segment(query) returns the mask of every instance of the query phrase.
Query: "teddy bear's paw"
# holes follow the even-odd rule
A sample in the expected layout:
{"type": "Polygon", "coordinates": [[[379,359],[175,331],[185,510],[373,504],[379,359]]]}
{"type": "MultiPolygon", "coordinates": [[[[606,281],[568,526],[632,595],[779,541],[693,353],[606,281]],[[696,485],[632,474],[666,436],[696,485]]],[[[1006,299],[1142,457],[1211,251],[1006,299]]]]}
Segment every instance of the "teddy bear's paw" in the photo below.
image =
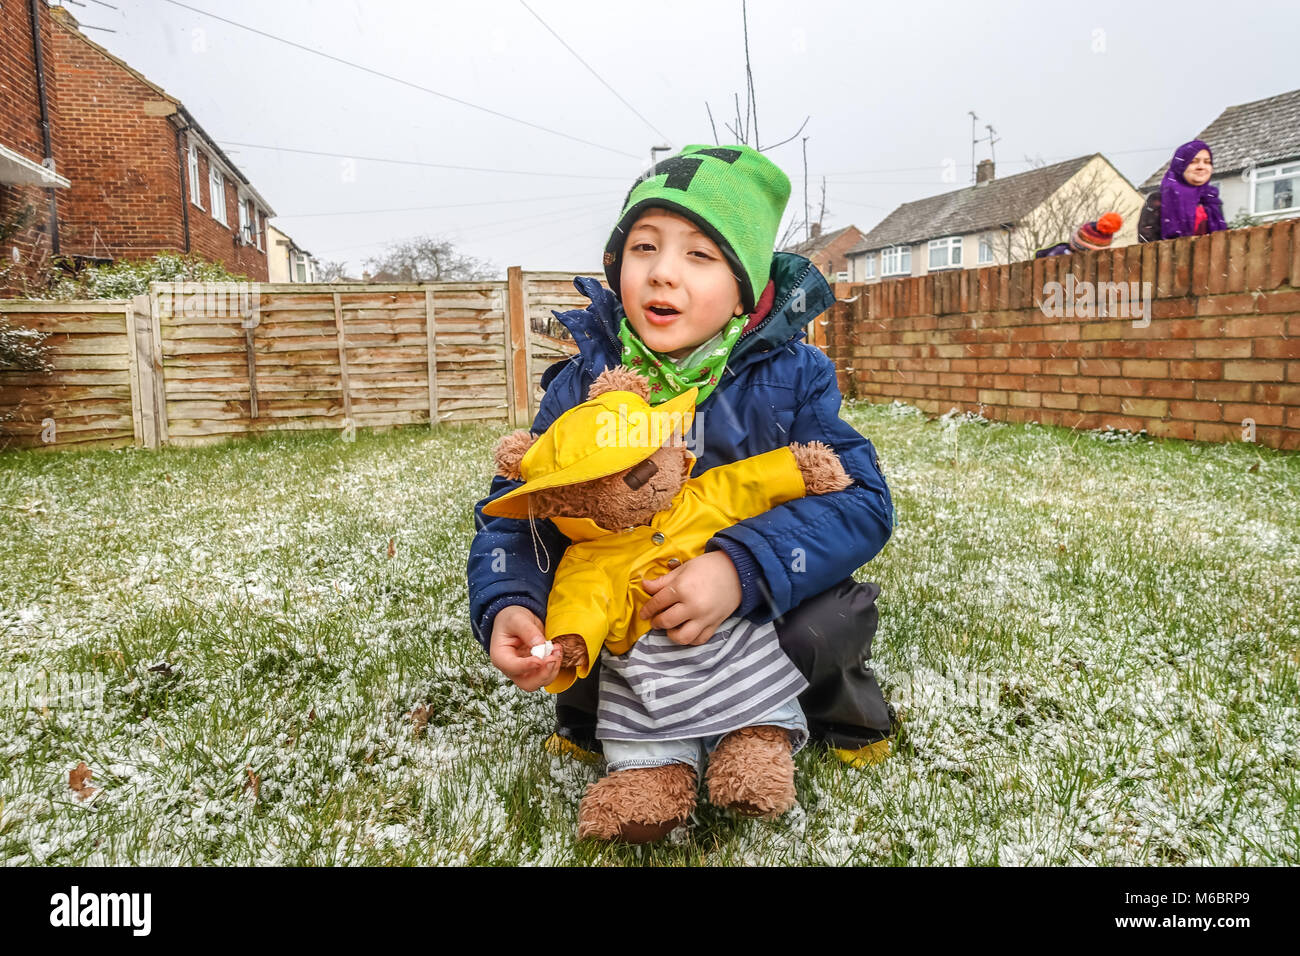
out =
{"type": "Polygon", "coordinates": [[[710,799],[715,805],[730,808],[744,815],[767,818],[778,817],[795,806],[794,766],[789,735],[786,729],[766,725],[742,728],[727,735],[712,754],[706,776],[710,799]]]}
{"type": "Polygon", "coordinates": [[[630,843],[645,843],[659,840],[684,823],[694,809],[696,798],[696,777],[694,769],[685,764],[676,763],[665,766],[616,771],[592,784],[579,806],[578,839],[619,840],[630,843]]]}
{"type": "Polygon", "coordinates": [[[853,485],[852,478],[846,473],[839,458],[829,446],[819,441],[814,441],[804,444],[792,443],[789,447],[794,455],[808,494],[813,495],[827,494],[845,489],[853,485]]]}

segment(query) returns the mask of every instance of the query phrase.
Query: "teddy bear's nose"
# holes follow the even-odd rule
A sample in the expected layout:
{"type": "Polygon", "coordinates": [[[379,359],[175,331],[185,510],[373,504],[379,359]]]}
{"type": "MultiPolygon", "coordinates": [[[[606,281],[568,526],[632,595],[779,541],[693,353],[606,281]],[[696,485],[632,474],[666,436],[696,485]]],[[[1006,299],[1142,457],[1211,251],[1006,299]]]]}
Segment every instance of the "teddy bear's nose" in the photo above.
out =
{"type": "Polygon", "coordinates": [[[622,478],[629,488],[633,490],[639,489],[659,471],[657,464],[651,460],[647,460],[635,466],[622,478]]]}

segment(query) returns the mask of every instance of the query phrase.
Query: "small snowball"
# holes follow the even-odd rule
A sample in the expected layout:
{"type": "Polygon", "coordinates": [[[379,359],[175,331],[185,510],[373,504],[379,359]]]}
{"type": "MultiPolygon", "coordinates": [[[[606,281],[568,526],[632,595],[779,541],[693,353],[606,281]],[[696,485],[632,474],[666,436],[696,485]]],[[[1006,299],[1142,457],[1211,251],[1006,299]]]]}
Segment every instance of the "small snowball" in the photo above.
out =
{"type": "Polygon", "coordinates": [[[553,642],[548,640],[542,644],[536,645],[531,648],[531,653],[535,658],[542,659],[550,655],[553,649],[553,642]]]}

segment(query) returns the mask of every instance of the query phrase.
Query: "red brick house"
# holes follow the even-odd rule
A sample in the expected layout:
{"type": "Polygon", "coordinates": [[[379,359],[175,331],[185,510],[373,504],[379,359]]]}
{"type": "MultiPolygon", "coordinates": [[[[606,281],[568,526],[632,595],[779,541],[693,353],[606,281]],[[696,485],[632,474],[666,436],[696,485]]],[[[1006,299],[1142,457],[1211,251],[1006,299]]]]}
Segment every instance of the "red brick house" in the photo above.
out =
{"type": "Polygon", "coordinates": [[[811,237],[783,250],[807,257],[831,282],[836,280],[837,274],[848,272],[847,252],[863,239],[863,234],[855,226],[851,225],[829,232],[823,232],[819,223],[814,223],[811,227],[811,237]]]}
{"type": "Polygon", "coordinates": [[[51,60],[53,24],[43,0],[35,5],[39,34],[34,32],[27,2],[7,3],[0,19],[0,292],[21,288],[35,266],[50,250],[50,229],[59,219],[53,212],[71,183],[55,171],[52,131],[58,124],[56,89],[51,60]]]}
{"type": "MultiPolygon", "coordinates": [[[[56,169],[61,182],[28,183],[0,164],[0,232],[7,217],[28,209],[30,222],[4,243],[12,263],[9,289],[36,276],[50,254],[78,261],[135,260],[166,251],[191,252],[259,282],[268,279],[266,220],[275,214],[266,201],[208,135],[180,101],[85,36],[66,8],[49,8],[44,0],[8,1],[0,33],[0,144],[46,170],[56,169]],[[39,21],[41,41],[39,70],[32,27],[33,16],[39,21]],[[49,137],[45,138],[42,116],[48,117],[49,137]]],[[[23,166],[27,179],[40,175],[23,166]]]]}

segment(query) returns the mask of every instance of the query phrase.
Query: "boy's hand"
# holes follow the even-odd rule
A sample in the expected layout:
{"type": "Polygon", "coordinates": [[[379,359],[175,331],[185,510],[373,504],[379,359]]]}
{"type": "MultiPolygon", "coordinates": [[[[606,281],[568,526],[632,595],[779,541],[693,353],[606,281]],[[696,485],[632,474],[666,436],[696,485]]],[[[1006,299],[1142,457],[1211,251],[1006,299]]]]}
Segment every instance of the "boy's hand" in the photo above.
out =
{"type": "Polygon", "coordinates": [[[712,551],[688,560],[679,567],[658,578],[643,578],[642,585],[652,597],[639,614],[642,619],[649,619],[654,627],[666,630],[670,640],[681,645],[697,645],[706,642],[721,624],[741,605],[742,593],[739,577],[729,557],[722,551],[712,551]]]}
{"type": "Polygon", "coordinates": [[[490,657],[493,664],[522,690],[534,691],[552,682],[558,677],[561,665],[561,647],[557,644],[546,658],[536,658],[531,655],[531,647],[545,642],[543,625],[539,618],[526,607],[511,605],[498,612],[494,620],[490,644],[490,657]]]}

